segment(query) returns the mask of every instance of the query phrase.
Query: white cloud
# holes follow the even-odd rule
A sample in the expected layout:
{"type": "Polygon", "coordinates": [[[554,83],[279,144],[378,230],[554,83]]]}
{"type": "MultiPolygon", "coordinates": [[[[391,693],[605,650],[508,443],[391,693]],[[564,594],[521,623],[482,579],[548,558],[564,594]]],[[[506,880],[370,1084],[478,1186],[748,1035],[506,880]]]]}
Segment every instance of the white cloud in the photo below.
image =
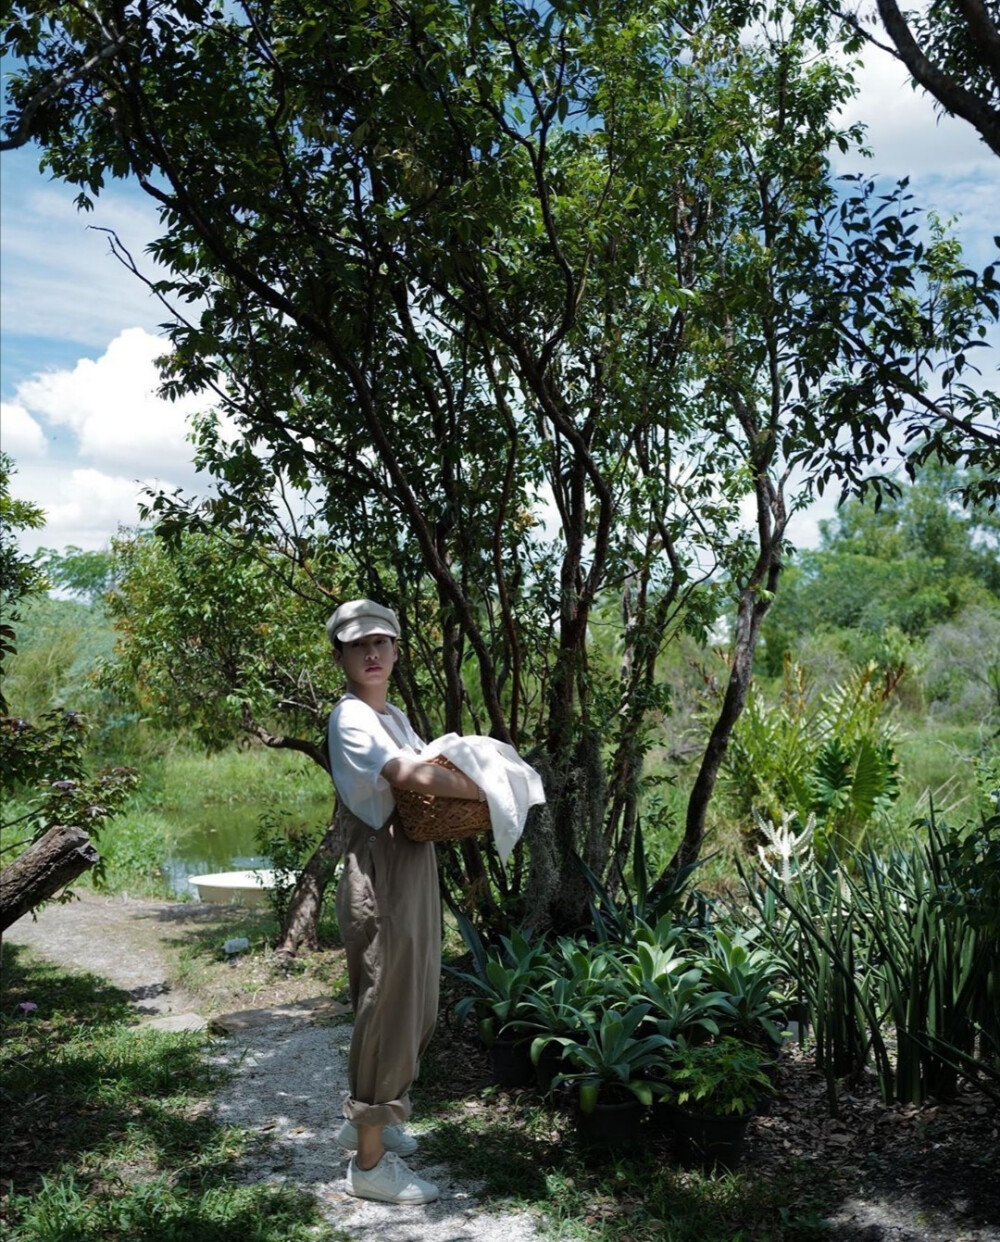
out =
{"type": "Polygon", "coordinates": [[[844,110],[844,119],[849,123],[863,121],[867,131],[867,143],[875,153],[875,160],[860,160],[851,154],[834,153],[834,165],[841,171],[862,169],[893,177],[905,176],[963,178],[984,170],[991,171],[996,159],[971,124],[936,110],[935,101],[921,89],[915,89],[906,70],[894,57],[874,47],[867,47],[864,53],[864,64],[855,74],[859,90],[844,110]]]}
{"type": "Polygon", "coordinates": [[[970,265],[982,267],[996,258],[992,237],[997,230],[997,204],[1000,199],[1000,163],[968,122],[941,112],[932,97],[921,89],[915,89],[905,69],[889,54],[871,46],[864,51],[864,63],[855,74],[859,92],[846,106],[841,117],[845,123],[864,122],[870,159],[856,153],[831,150],[831,161],[836,174],[856,173],[895,181],[908,176],[915,206],[933,210],[947,220],[958,219],[957,231],[970,265]]]}
{"type": "Polygon", "coordinates": [[[22,533],[18,543],[27,552],[42,546],[60,548],[72,545],[88,550],[105,547],[120,527],[133,527],[139,523],[138,504],[143,482],[93,469],[67,467],[41,468],[31,464],[19,468],[12,489],[15,495],[38,504],[44,511],[46,523],[41,530],[22,533]]]}
{"type": "Polygon", "coordinates": [[[205,493],[208,481],[197,474],[192,463],[193,449],[187,439],[189,416],[208,404],[196,398],[170,403],[155,395],[159,379],[154,359],[165,351],[164,342],[138,327],[121,331],[97,360],[81,359],[73,368],[36,375],[17,386],[11,423],[21,438],[21,451],[10,448],[18,469],[11,489],[17,497],[39,504],[46,514],[46,526],[38,532],[26,533],[20,542],[27,551],[39,546],[98,548],[104,546],[119,526],[134,526],[139,522],[138,503],[145,488],[205,493]]]}
{"type": "Polygon", "coordinates": [[[44,456],[46,449],[45,435],[41,426],[21,404],[16,402],[1,402],[0,407],[0,449],[19,460],[44,456]]]}
{"type": "Polygon", "coordinates": [[[103,347],[124,325],[138,325],[153,331],[167,317],[163,307],[142,282],[111,255],[108,236],[99,229],[113,229],[141,268],[151,277],[162,275],[144,255],[145,246],[159,231],[155,208],[137,191],[112,186],[98,200],[92,213],[79,212],[73,203],[74,189],[42,181],[37,172],[37,154],[30,151],[15,151],[4,154],[2,257],[3,275],[2,312],[8,330],[22,335],[65,340],[88,348],[103,347]]]}
{"type": "Polygon", "coordinates": [[[141,474],[153,469],[170,476],[191,474],[192,447],[186,440],[189,417],[207,404],[194,397],[171,403],[157,396],[159,377],[154,360],[165,351],[164,342],[141,329],[133,328],[121,332],[98,360],[81,359],[72,370],[53,371],[22,382],[17,389],[18,403],[52,428],[65,428],[74,434],[81,457],[101,467],[141,474]]]}

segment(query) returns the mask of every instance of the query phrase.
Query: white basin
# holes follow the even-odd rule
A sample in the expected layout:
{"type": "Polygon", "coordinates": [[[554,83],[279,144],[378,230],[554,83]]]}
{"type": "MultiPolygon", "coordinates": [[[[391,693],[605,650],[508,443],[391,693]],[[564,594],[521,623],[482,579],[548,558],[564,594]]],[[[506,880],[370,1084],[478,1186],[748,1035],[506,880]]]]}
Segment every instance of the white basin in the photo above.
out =
{"type": "Polygon", "coordinates": [[[189,883],[196,887],[200,901],[216,904],[242,904],[248,906],[257,906],[265,903],[268,895],[276,886],[275,870],[242,870],[189,877],[189,883]]]}

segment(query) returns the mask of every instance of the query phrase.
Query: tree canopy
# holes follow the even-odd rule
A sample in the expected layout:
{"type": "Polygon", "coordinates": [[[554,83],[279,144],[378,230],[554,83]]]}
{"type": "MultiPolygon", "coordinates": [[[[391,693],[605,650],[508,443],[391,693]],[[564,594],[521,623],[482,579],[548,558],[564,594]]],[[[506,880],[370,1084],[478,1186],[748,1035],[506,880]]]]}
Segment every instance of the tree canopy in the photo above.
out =
{"type": "MultiPolygon", "coordinates": [[[[972,610],[994,615],[1000,624],[1000,565],[997,518],[986,513],[968,514],[955,505],[954,495],[961,483],[952,470],[926,471],[919,481],[879,508],[848,500],[834,519],[821,523],[820,547],[798,553],[788,568],[783,588],[765,624],[761,667],[772,676],[779,674],[786,656],[795,654],[803,639],[825,635],[842,639],[856,663],[874,659],[884,665],[913,660],[914,649],[938,627],[951,627],[972,610]]],[[[980,651],[981,667],[991,667],[991,652],[980,651]]]]}
{"type": "Polygon", "coordinates": [[[663,702],[654,669],[661,645],[685,627],[703,631],[725,606],[732,610],[731,679],[693,791],[676,866],[696,856],[721,758],[746,697],[754,646],[779,580],[788,517],[805,494],[790,478],[864,489],[903,434],[961,455],[984,410],[962,386],[970,355],[998,311],[992,274],[964,273],[952,242],[921,224],[905,188],[881,197],[870,183],[834,184],[826,152],[858,140],[835,121],[852,79],[827,53],[839,27],[811,6],[664,4],[394,2],[320,10],[302,0],[222,6],[198,0],[124,8],[104,0],[86,9],[50,2],[15,6],[4,40],[26,65],[12,83],[6,133],[39,141],[45,165],[90,204],[111,177],[133,177],[159,206],[162,231],[150,250],[170,274],[153,286],[171,309],[165,391],[213,393],[197,434],[198,461],[217,479],[218,494],[201,509],[161,496],[151,510],[168,537],[193,529],[280,551],[323,600],[362,590],[397,606],[417,653],[433,653],[434,673],[412,706],[443,729],[481,728],[533,752],[546,773],[550,805],[531,836],[532,875],[521,899],[571,921],[586,893],[570,860],[575,851],[600,871],[609,856],[625,859],[634,832],[650,713],[663,702]],[[594,664],[590,633],[615,615],[616,667],[594,664]],[[330,548],[347,560],[328,582],[330,548]],[[930,395],[944,367],[945,397],[930,395]]]}
{"type": "MultiPolygon", "coordinates": [[[[44,523],[44,514],[39,506],[17,498],[11,494],[11,480],[15,470],[13,459],[7,453],[0,453],[0,677],[2,677],[6,660],[16,652],[16,625],[19,614],[19,606],[24,599],[44,589],[45,579],[31,558],[23,554],[18,545],[17,532],[28,529],[39,529],[44,523]]],[[[0,688],[0,712],[7,713],[7,703],[0,688]]]]}

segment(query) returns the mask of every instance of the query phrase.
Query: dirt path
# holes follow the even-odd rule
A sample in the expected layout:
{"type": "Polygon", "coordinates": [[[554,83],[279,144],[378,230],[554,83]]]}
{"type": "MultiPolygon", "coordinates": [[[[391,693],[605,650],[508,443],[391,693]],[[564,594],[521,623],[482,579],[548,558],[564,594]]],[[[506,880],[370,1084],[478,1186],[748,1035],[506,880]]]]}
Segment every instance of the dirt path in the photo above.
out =
{"type": "Polygon", "coordinates": [[[205,907],[167,902],[161,903],[118,897],[103,897],[84,891],[78,901],[43,906],[34,921],[29,914],[14,924],[3,934],[6,942],[27,947],[59,965],[100,976],[128,993],[137,1010],[152,1017],[198,1011],[198,1002],[171,982],[171,964],[163,942],[167,929],[181,929],[213,916],[205,907]]]}

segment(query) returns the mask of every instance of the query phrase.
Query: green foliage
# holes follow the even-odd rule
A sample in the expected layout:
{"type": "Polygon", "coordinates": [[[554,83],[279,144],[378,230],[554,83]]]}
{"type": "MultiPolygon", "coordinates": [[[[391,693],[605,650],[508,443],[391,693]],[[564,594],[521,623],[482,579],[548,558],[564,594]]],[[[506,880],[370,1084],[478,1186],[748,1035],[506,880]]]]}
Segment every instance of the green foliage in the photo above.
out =
{"type": "Polygon", "coordinates": [[[319,1222],[313,1197],[285,1188],[242,1185],[239,1170],[248,1143],[244,1132],[217,1125],[200,1105],[219,1082],[219,1072],[205,1057],[202,1037],[187,1033],[137,1032],[128,996],[91,975],[78,976],[22,960],[22,950],[5,943],[0,1027],[3,1068],[0,1083],[6,1142],[4,1228],[23,1242],[78,1242],[128,1236],[142,1242],[334,1242],[334,1232],[319,1222]]]}
{"type": "Polygon", "coordinates": [[[103,729],[110,715],[110,705],[94,684],[95,666],[110,654],[113,643],[113,633],[102,605],[87,606],[73,601],[55,599],[42,595],[27,600],[19,616],[17,651],[8,661],[4,673],[4,694],[15,713],[31,720],[54,708],[71,706],[77,710],[86,711],[95,729],[103,729]]]}
{"type": "Polygon", "coordinates": [[[785,671],[780,701],[772,706],[754,686],[725,758],[723,788],[746,832],[753,832],[757,814],[776,825],[793,812],[802,825],[815,816],[814,844],[819,855],[847,851],[861,843],[871,826],[883,823],[899,792],[898,766],[889,714],[893,679],[879,676],[874,664],[859,668],[844,685],[813,694],[802,670],[789,663],[785,671]]]}
{"type": "Polygon", "coordinates": [[[473,957],[474,973],[445,967],[472,990],[461,998],[455,1008],[456,1019],[461,1022],[474,1010],[480,1035],[487,1046],[525,1016],[525,1004],[528,994],[543,981],[547,951],[543,943],[530,944],[522,934],[516,931],[501,938],[499,954],[488,952],[477,930],[467,918],[459,913],[457,917],[460,932],[473,957]]]}
{"type": "Polygon", "coordinates": [[[952,626],[965,614],[981,617],[989,639],[989,628],[1000,624],[1000,560],[997,555],[998,523],[984,510],[961,511],[955,497],[964,476],[955,470],[929,469],[916,482],[875,508],[851,498],[839,509],[837,518],[821,524],[821,547],[797,553],[786,572],[780,593],[764,625],[760,668],[769,675],[778,676],[787,658],[801,659],[802,647],[825,635],[854,663],[873,660],[886,669],[902,663],[926,667],[928,678],[950,677],[948,657],[942,671],[937,652],[923,652],[923,642],[932,631],[952,626]]]}
{"type": "Polygon", "coordinates": [[[913,826],[927,836],[882,858],[870,849],[857,855],[851,868],[842,863],[801,872],[791,885],[746,879],[758,927],[794,977],[814,1028],[818,1063],[827,1075],[833,1106],[835,1078],[858,1075],[872,1059],[884,1098],[919,1103],[932,1094],[952,1095],[961,1076],[996,1092],[1000,1084],[996,1056],[1000,1040],[1000,1002],[996,989],[996,964],[1000,950],[995,914],[998,878],[1000,820],[994,815],[978,828],[950,829],[931,818],[913,826]]]}
{"type": "Polygon", "coordinates": [[[72,545],[61,551],[45,548],[39,550],[37,557],[39,565],[50,585],[82,599],[86,604],[94,605],[114,587],[114,572],[113,555],[110,548],[86,551],[72,545]]]}
{"type": "MultiPolygon", "coordinates": [[[[34,841],[57,825],[76,826],[97,838],[105,821],[121,813],[139,778],[136,770],[122,766],[106,767],[88,774],[85,756],[86,724],[79,713],[58,710],[44,715],[35,723],[13,716],[0,716],[0,789],[6,794],[3,827],[6,849],[34,841]]],[[[97,877],[102,874],[103,862],[98,864],[97,877]]]]}
{"type": "Polygon", "coordinates": [[[936,719],[977,721],[987,729],[1000,727],[1000,609],[977,605],[968,608],[948,623],[938,625],[929,633],[924,650],[925,669],[922,682],[929,708],[936,719]]]}
{"type": "Polygon", "coordinates": [[[285,725],[309,738],[320,736],[331,701],[332,663],[323,628],[325,613],[321,599],[305,599],[281,579],[285,563],[279,558],[237,551],[217,539],[187,534],[171,544],[146,534],[113,543],[115,587],[107,602],[117,635],[114,657],[104,665],[100,681],[121,700],[164,728],[189,729],[207,749],[218,750],[245,732],[285,725]]]}
{"type": "Polygon", "coordinates": [[[735,1024],[737,1015],[726,993],[707,984],[702,962],[689,943],[682,949],[682,933],[661,921],[657,929],[637,929],[634,949],[616,946],[612,950],[623,981],[623,995],[630,1000],[640,1001],[648,1006],[651,1025],[672,1044],[685,1038],[717,1036],[723,1023],[728,1022],[735,1024]]]}
{"type": "Polygon", "coordinates": [[[759,1048],[729,1034],[713,1042],[690,1045],[685,1043],[670,1053],[668,1089],[664,1097],[697,1113],[716,1116],[746,1115],[752,1112],[774,1088],[763,1069],[767,1056],[759,1048]]]}
{"type": "Polygon", "coordinates": [[[16,651],[16,625],[19,619],[19,606],[24,599],[41,592],[45,586],[45,580],[32,558],[25,556],[18,548],[17,531],[38,529],[44,525],[44,513],[38,506],[14,498],[10,492],[10,482],[15,469],[13,460],[8,454],[0,452],[0,712],[6,713],[7,705],[2,683],[6,662],[16,651]]]}
{"type": "Polygon", "coordinates": [[[699,859],[668,874],[666,882],[651,887],[642,822],[637,822],[633,839],[632,878],[634,892],[625,875],[620,874],[607,882],[602,881],[578,855],[574,858],[592,893],[589,906],[594,933],[599,941],[612,941],[623,944],[631,944],[637,928],[659,923],[673,916],[696,920],[698,904],[704,899],[690,891],[691,881],[698,867],[709,859],[699,859]]]}
{"type": "Polygon", "coordinates": [[[553,1086],[569,1086],[576,1089],[582,1113],[592,1113],[602,1095],[611,1092],[629,1092],[644,1104],[651,1104],[657,1084],[648,1077],[649,1069],[663,1064],[663,1051],[671,1042],[659,1033],[642,1034],[640,1029],[648,1014],[648,1006],[639,1002],[621,1013],[607,1008],[598,1018],[585,1020],[581,1039],[554,1036],[549,1042],[563,1046],[565,1059],[572,1068],[559,1072],[553,1086]]]}
{"type": "Polygon", "coordinates": [[[289,825],[287,813],[279,801],[277,805],[269,808],[259,814],[254,835],[257,852],[269,858],[274,872],[274,885],[268,892],[268,901],[275,913],[278,926],[284,926],[285,918],[298,876],[322,838],[324,825],[289,825]]]}
{"type": "Polygon", "coordinates": [[[715,927],[707,940],[707,950],[700,963],[705,981],[724,998],[723,1031],[752,1043],[768,1043],[773,1050],[780,1049],[784,1036],[789,999],[785,992],[789,974],[781,959],[764,946],[747,943],[746,937],[737,932],[731,936],[721,927],[715,927]]]}

